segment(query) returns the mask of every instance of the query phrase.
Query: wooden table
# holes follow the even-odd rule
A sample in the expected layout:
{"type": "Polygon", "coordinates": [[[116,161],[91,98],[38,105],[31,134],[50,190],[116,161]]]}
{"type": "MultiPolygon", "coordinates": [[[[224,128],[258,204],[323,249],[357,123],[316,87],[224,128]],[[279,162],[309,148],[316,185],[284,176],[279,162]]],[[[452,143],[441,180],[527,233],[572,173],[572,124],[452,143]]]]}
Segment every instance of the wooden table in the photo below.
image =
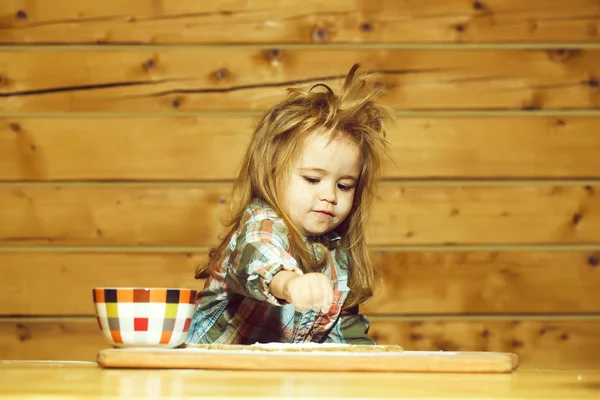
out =
{"type": "Polygon", "coordinates": [[[363,398],[478,399],[600,399],[600,371],[554,370],[518,370],[510,374],[406,373],[321,373],[309,372],[295,373],[239,371],[181,370],[143,370],[101,369],[91,362],[0,361],[0,398],[21,399],[25,398],[98,399],[163,398],[177,399],[195,396],[209,396],[213,398],[296,398],[359,399],[363,398]]]}

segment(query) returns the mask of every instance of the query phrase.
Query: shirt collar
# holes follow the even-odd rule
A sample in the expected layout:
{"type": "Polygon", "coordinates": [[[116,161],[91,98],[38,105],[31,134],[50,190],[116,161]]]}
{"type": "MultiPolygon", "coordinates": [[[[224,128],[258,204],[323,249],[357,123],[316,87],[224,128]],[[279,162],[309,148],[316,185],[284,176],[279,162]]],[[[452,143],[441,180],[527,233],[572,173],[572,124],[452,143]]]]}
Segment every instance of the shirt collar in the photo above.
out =
{"type": "MultiPolygon", "coordinates": [[[[341,236],[337,232],[333,231],[330,231],[324,234],[315,236],[307,236],[306,239],[307,241],[312,243],[319,242],[324,243],[324,244],[341,240],[341,236]]],[[[253,198],[249,204],[249,208],[253,211],[260,210],[264,210],[269,213],[274,213],[272,214],[277,215],[271,206],[267,202],[263,200],[258,198],[253,198]]]]}

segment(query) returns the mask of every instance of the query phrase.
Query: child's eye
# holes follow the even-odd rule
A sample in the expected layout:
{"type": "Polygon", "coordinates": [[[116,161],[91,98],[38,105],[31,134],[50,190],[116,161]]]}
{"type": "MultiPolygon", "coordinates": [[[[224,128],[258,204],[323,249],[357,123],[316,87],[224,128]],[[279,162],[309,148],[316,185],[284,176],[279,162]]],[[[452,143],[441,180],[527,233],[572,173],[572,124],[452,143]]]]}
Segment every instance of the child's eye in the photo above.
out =
{"type": "Polygon", "coordinates": [[[338,183],[338,188],[343,191],[351,191],[353,188],[353,186],[351,186],[345,185],[340,183],[339,185],[338,183]]]}
{"type": "Polygon", "coordinates": [[[304,180],[311,184],[315,184],[319,182],[319,180],[320,179],[311,177],[305,176],[304,175],[304,180]]]}

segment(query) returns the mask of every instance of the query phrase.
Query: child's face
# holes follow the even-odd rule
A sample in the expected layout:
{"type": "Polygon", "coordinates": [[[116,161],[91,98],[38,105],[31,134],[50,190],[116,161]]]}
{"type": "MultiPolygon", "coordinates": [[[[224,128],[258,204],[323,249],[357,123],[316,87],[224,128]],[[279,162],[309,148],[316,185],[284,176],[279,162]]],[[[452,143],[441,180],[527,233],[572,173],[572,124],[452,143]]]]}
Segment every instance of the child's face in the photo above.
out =
{"type": "Polygon", "coordinates": [[[329,133],[313,133],[306,138],[301,153],[293,163],[291,167],[286,186],[282,188],[282,206],[297,228],[306,235],[318,235],[331,231],[341,224],[350,213],[361,169],[361,162],[360,151],[357,145],[347,139],[337,138],[329,143],[329,133]]]}

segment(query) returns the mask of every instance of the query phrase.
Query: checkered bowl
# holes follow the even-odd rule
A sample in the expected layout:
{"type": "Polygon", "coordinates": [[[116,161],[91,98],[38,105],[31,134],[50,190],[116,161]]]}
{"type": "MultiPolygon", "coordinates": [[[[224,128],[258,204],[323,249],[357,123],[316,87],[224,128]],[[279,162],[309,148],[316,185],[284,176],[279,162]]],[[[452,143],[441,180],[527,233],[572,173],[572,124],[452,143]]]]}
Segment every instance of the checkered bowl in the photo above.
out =
{"type": "Polygon", "coordinates": [[[107,342],[116,347],[163,347],[172,348],[181,345],[185,340],[195,308],[196,290],[180,288],[118,288],[96,288],[92,290],[97,320],[107,342]]]}

